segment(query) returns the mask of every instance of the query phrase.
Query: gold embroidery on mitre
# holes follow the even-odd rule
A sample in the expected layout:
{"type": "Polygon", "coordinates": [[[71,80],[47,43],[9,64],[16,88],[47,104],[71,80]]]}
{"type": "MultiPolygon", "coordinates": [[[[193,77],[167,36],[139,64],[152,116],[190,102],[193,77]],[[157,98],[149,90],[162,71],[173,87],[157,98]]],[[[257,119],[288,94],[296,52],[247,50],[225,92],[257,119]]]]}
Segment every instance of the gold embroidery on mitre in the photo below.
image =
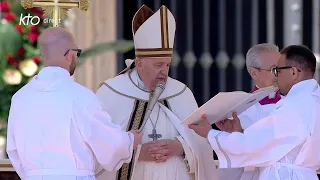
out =
{"type": "Polygon", "coordinates": [[[165,6],[161,6],[160,11],[160,16],[161,30],[161,34],[162,48],[169,48],[169,38],[168,23],[167,8],[165,6]]]}
{"type": "Polygon", "coordinates": [[[137,49],[135,50],[137,58],[138,57],[172,57],[173,51],[173,49],[171,48],[150,48],[148,49],[137,49]]]}
{"type": "MultiPolygon", "coordinates": [[[[171,47],[170,49],[169,38],[169,34],[168,11],[169,11],[167,7],[163,5],[163,6],[160,7],[160,19],[159,19],[161,31],[160,32],[161,43],[161,47],[157,48],[147,48],[143,49],[139,48],[136,48],[135,53],[136,51],[136,57],[172,57],[173,51],[171,47]]],[[[145,5],[143,7],[139,9],[135,16],[133,21],[133,25],[136,25],[133,27],[133,31],[134,35],[137,30],[138,30],[137,26],[141,27],[140,26],[144,23],[140,24],[143,20],[147,21],[151,13],[145,5]],[[141,16],[143,17],[147,16],[148,18],[139,18],[141,16]],[[149,13],[142,13],[146,11],[149,13]],[[135,23],[135,21],[137,21],[140,23],[135,23]],[[142,20],[139,19],[144,19],[142,20]],[[137,25],[134,24],[139,24],[137,25]]],[[[149,38],[151,37],[147,37],[145,38],[149,38]]]]}

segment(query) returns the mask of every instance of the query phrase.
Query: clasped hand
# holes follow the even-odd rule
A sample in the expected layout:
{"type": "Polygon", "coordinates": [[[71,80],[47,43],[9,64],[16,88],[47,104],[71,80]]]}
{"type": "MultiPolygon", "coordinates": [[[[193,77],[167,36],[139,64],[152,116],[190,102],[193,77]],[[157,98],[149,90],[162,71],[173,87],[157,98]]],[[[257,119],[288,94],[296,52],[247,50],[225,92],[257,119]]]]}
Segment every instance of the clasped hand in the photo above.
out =
{"type": "Polygon", "coordinates": [[[143,144],[142,143],[139,159],[141,161],[155,161],[156,163],[165,162],[171,157],[174,156],[181,156],[183,153],[183,147],[181,143],[177,140],[155,140],[157,141],[153,141],[143,144]]]}

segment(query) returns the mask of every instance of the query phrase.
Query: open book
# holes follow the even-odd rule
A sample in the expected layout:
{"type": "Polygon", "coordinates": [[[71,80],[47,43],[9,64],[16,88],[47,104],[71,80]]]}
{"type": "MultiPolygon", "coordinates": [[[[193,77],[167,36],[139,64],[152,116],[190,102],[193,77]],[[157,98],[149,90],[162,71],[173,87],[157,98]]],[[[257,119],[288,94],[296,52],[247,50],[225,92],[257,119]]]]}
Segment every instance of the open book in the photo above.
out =
{"type": "Polygon", "coordinates": [[[267,96],[275,92],[279,89],[273,86],[269,86],[271,87],[262,88],[252,93],[247,93],[242,91],[226,92],[221,92],[216,95],[190,115],[182,122],[187,125],[190,124],[197,124],[201,119],[201,114],[206,114],[208,120],[211,125],[222,120],[232,117],[232,113],[235,112],[239,114],[243,112],[267,96]]]}

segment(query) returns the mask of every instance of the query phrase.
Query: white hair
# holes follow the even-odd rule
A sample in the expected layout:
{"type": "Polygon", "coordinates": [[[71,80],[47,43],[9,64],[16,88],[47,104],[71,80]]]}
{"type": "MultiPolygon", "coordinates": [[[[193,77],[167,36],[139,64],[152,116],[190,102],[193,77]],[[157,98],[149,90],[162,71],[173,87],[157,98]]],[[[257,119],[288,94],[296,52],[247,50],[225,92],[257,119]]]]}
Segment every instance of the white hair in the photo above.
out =
{"type": "Polygon", "coordinates": [[[261,44],[259,44],[254,46],[249,49],[246,55],[246,62],[247,70],[249,67],[260,68],[261,68],[262,64],[262,61],[260,57],[260,54],[264,52],[279,52],[279,47],[273,44],[265,43],[261,44]]]}

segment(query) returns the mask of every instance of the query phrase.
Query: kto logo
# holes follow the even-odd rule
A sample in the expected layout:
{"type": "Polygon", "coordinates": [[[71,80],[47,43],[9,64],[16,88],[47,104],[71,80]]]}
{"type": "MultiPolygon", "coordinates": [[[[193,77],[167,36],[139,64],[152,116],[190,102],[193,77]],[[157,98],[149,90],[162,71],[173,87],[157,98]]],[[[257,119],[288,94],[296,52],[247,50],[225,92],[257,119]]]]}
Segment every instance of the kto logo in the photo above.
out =
{"type": "Polygon", "coordinates": [[[23,24],[24,25],[30,25],[28,24],[34,25],[38,25],[40,23],[41,19],[37,16],[31,16],[30,13],[28,15],[23,17],[23,14],[20,15],[20,18],[19,25],[23,24]]]}

